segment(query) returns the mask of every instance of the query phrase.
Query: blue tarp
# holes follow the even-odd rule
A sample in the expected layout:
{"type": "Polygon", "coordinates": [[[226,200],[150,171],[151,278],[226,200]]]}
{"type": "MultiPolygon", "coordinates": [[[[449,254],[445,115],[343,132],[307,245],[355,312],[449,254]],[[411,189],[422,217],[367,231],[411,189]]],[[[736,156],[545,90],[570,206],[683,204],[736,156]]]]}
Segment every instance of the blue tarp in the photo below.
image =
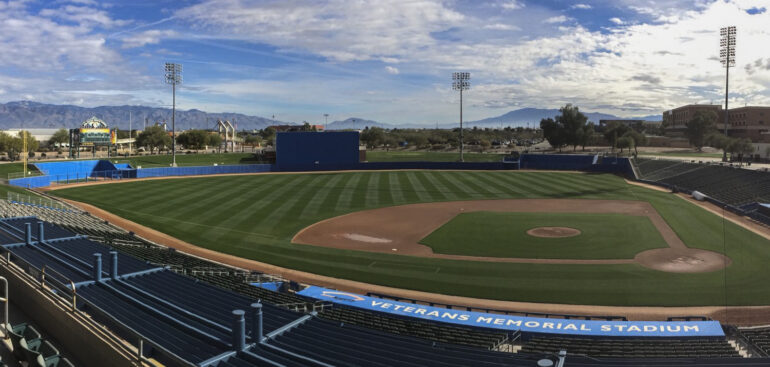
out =
{"type": "Polygon", "coordinates": [[[707,337],[725,336],[719,321],[613,321],[579,320],[527,317],[457,310],[387,300],[334,290],[315,286],[311,286],[297,293],[304,296],[358,308],[401,316],[468,326],[537,333],[560,334],[590,336],[631,337],[707,337]]]}
{"type": "Polygon", "coordinates": [[[253,286],[254,286],[266,289],[273,291],[277,291],[280,289],[283,284],[283,282],[278,281],[276,282],[271,282],[253,283],[249,283],[253,286]]]}

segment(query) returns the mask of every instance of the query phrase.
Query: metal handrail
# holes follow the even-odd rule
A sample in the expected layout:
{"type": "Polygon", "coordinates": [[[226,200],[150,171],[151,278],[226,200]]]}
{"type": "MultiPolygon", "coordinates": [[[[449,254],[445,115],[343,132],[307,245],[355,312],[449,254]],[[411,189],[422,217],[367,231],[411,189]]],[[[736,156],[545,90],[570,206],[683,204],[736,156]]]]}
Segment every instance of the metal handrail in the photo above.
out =
{"type": "MultiPolygon", "coordinates": [[[[4,302],[4,313],[3,326],[6,327],[9,325],[9,287],[8,282],[6,278],[0,276],[0,280],[4,286],[4,297],[0,298],[0,302],[4,302]]],[[[9,339],[9,333],[5,330],[3,331],[4,339],[9,339]]]]}
{"type": "MultiPolygon", "coordinates": [[[[41,269],[41,276],[40,283],[41,289],[44,289],[46,269],[51,273],[60,277],[67,282],[71,291],[72,297],[71,306],[72,304],[72,311],[75,312],[77,311],[77,289],[75,283],[70,279],[65,276],[52,268],[48,268],[46,264],[41,269]]],[[[66,283],[56,279],[52,278],[51,279],[61,284],[63,290],[67,288],[67,284],[66,283]]]]}

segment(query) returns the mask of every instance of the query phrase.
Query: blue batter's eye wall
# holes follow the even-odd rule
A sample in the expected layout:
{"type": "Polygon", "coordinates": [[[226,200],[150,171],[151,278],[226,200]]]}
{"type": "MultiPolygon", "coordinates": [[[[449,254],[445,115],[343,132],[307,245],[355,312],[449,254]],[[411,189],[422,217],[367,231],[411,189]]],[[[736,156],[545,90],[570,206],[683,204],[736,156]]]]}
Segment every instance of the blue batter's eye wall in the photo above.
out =
{"type": "Polygon", "coordinates": [[[279,170],[310,170],[332,166],[348,166],[353,167],[359,163],[359,132],[279,132],[276,136],[276,165],[279,170]]]}

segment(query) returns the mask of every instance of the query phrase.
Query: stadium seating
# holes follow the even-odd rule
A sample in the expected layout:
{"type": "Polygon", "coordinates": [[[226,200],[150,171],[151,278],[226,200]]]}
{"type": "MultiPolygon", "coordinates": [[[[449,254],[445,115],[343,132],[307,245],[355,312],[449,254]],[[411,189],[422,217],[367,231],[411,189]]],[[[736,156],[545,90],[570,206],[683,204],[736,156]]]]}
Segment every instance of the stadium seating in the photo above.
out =
{"type": "Polygon", "coordinates": [[[594,357],[637,358],[663,358],[724,357],[740,357],[735,348],[728,344],[724,338],[706,339],[652,339],[586,338],[547,336],[534,336],[523,344],[521,351],[532,353],[552,353],[567,349],[572,354],[584,355],[594,357]]]}
{"type": "Polygon", "coordinates": [[[770,202],[770,173],[761,171],[751,170],[718,165],[687,163],[677,161],[636,159],[636,164],[642,179],[656,182],[688,192],[698,191],[724,204],[736,207],[755,202],[770,202]]]}
{"type": "Polygon", "coordinates": [[[487,349],[494,349],[507,340],[507,334],[503,332],[498,332],[444,325],[440,323],[412,320],[388,316],[385,314],[343,307],[328,308],[319,313],[319,317],[328,320],[380,330],[399,335],[410,336],[446,343],[465,345],[487,349]]]}
{"type": "MultiPolygon", "coordinates": [[[[28,245],[19,244],[26,222],[37,223],[36,217],[0,220],[0,236],[7,233],[13,260],[20,259],[38,268],[47,266],[80,283],[78,290],[78,307],[106,325],[124,325],[145,338],[155,348],[160,348],[197,364],[222,355],[213,366],[304,366],[308,365],[367,366],[533,366],[538,359],[566,349],[571,357],[569,365],[581,366],[598,365],[654,366],[675,365],[701,358],[715,358],[708,365],[735,365],[739,353],[724,338],[706,339],[639,339],[562,337],[538,335],[512,341],[507,333],[404,318],[344,307],[325,308],[314,317],[284,308],[299,304],[314,305],[312,301],[290,293],[278,292],[253,286],[254,275],[158,246],[126,232],[73,226],[66,229],[46,224],[46,242],[28,245]],[[232,355],[232,310],[246,310],[246,336],[251,343],[255,334],[249,309],[254,300],[262,300],[264,334],[270,338],[263,343],[232,355]],[[103,254],[103,282],[91,282],[94,252],[103,254]],[[108,251],[120,249],[118,269],[122,277],[117,280],[109,278],[110,263],[108,251]],[[501,346],[522,344],[519,353],[500,352],[501,346]],[[74,234],[89,231],[104,243],[98,243],[74,234]],[[176,264],[176,272],[157,267],[169,263],[176,264]]],[[[29,358],[50,367],[71,365],[44,342],[26,343],[37,338],[33,328],[18,324],[11,342],[27,345],[29,350],[22,358],[29,358]]],[[[748,340],[766,353],[770,347],[770,334],[768,330],[743,331],[748,340]]],[[[116,333],[125,333],[126,329],[118,327],[116,333]]]]}
{"type": "Polygon", "coordinates": [[[276,337],[269,343],[289,351],[307,356],[323,362],[338,366],[483,366],[502,366],[533,365],[531,364],[520,364],[516,355],[510,353],[487,351],[474,348],[469,349],[407,337],[399,337],[348,325],[343,326],[339,324],[317,318],[313,318],[298,326],[276,337]]]}
{"type": "MultiPolygon", "coordinates": [[[[13,354],[17,361],[22,361],[26,362],[28,367],[72,367],[73,365],[68,359],[61,356],[59,350],[49,341],[42,339],[40,333],[31,325],[27,323],[23,323],[15,325],[5,325],[8,336],[10,337],[13,350],[13,354]]],[[[6,364],[0,361],[0,367],[6,364]]]]}

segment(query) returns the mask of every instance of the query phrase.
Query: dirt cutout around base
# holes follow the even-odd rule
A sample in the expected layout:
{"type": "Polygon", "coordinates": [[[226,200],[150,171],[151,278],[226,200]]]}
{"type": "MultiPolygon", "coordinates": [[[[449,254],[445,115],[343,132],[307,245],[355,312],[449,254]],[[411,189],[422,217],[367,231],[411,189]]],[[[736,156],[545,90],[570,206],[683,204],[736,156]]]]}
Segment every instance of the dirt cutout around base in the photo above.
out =
{"type": "MultiPolygon", "coordinates": [[[[730,265],[730,259],[718,253],[705,250],[688,248],[649,202],[624,200],[544,199],[503,199],[495,200],[455,201],[402,205],[355,212],[321,221],[303,229],[291,241],[295,243],[343,249],[458,260],[518,263],[567,264],[638,264],[655,270],[685,273],[716,271],[730,265]],[[649,218],[669,247],[644,251],[632,259],[590,259],[512,258],[457,255],[434,253],[431,247],[419,243],[419,241],[461,213],[477,212],[478,211],[508,212],[575,213],[605,213],[644,216],[649,218]]],[[[539,227],[529,231],[537,232],[540,236],[565,237],[581,234],[577,229],[559,227],[539,227]]]]}
{"type": "Polygon", "coordinates": [[[574,228],[564,227],[539,227],[530,229],[526,232],[529,236],[544,238],[564,238],[577,236],[581,234],[580,230],[574,228]]]}

